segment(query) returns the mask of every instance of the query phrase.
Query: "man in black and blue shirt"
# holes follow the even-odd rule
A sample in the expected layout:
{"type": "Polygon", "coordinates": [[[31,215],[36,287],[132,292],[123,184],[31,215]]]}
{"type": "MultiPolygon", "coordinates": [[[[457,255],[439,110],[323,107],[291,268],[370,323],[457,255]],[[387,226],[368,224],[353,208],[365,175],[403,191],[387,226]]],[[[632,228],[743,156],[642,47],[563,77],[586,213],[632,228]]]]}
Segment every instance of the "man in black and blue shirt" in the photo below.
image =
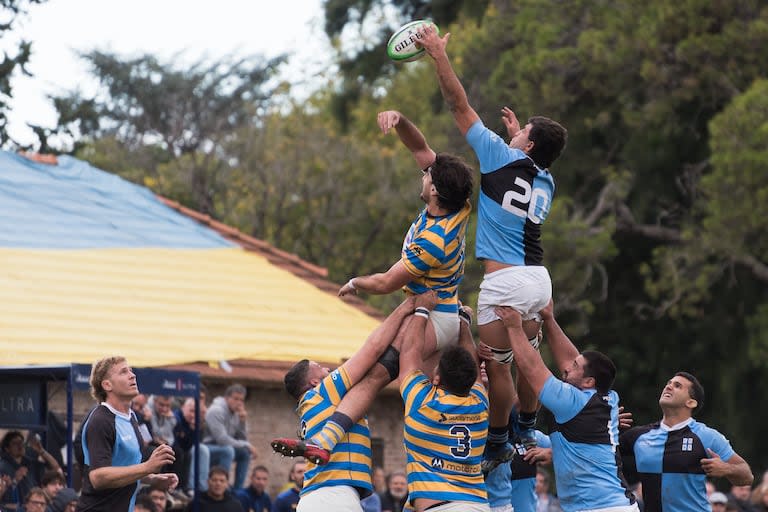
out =
{"type": "Polygon", "coordinates": [[[704,389],[694,375],[686,372],[678,372],[663,388],[659,401],[663,416],[660,422],[632,428],[620,434],[620,450],[624,458],[627,471],[636,471],[642,484],[645,512],[709,512],[711,508],[706,495],[705,482],[707,478],[726,477],[733,485],[747,485],[752,483],[753,476],[749,466],[744,459],[734,452],[729,442],[721,433],[693,419],[693,414],[702,408],[704,401],[704,389]]]}

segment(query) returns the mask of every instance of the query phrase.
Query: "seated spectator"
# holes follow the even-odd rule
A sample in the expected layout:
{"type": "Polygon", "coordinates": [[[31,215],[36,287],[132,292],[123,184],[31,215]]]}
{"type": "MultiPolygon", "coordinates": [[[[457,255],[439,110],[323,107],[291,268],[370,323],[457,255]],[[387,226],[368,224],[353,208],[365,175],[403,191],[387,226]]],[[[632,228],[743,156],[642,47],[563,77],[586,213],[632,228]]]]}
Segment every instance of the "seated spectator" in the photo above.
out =
{"type": "Polygon", "coordinates": [[[751,497],[751,502],[756,512],[768,512],[768,487],[765,483],[761,483],[758,487],[753,490],[751,497]]]}
{"type": "Polygon", "coordinates": [[[71,488],[63,487],[51,501],[49,506],[46,512],[74,512],[77,502],[78,497],[76,491],[71,488]]]}
{"type": "MultiPolygon", "coordinates": [[[[228,471],[219,466],[213,466],[210,470],[207,485],[208,488],[206,492],[201,494],[199,498],[199,512],[244,512],[242,506],[239,501],[232,496],[228,490],[229,482],[229,476],[228,471]]],[[[188,512],[194,512],[194,502],[190,502],[185,510],[188,512]]]]}
{"type": "Polygon", "coordinates": [[[251,476],[250,486],[246,488],[234,491],[235,498],[239,500],[245,512],[270,512],[272,507],[271,500],[266,491],[269,479],[269,473],[266,467],[260,465],[255,467],[252,471],[251,476]]]}
{"type": "Polygon", "coordinates": [[[749,485],[740,485],[742,486],[733,485],[727,497],[729,504],[735,505],[739,512],[755,512],[750,502],[751,486],[749,485]]]}
{"type": "Polygon", "coordinates": [[[169,396],[156,395],[152,395],[148,402],[151,413],[151,421],[153,439],[155,445],[167,444],[173,448],[175,460],[174,463],[165,467],[162,472],[172,472],[178,475],[180,482],[186,473],[184,465],[186,461],[182,459],[181,453],[176,447],[175,443],[174,430],[177,423],[177,419],[172,408],[173,399],[169,396]]]}
{"type": "MultiPolygon", "coordinates": [[[[195,398],[188,398],[181,407],[175,411],[176,425],[174,429],[174,450],[177,455],[177,462],[180,462],[180,488],[190,491],[194,490],[194,470],[195,428],[195,398]]],[[[199,446],[199,470],[198,489],[202,491],[207,490],[207,477],[210,466],[210,458],[209,447],[200,441],[199,446]]],[[[203,423],[206,409],[201,397],[200,402],[201,406],[200,417],[203,423]]]]}
{"type": "Polygon", "coordinates": [[[43,475],[41,481],[41,486],[46,494],[49,502],[52,503],[57,494],[64,488],[64,477],[59,471],[51,470],[47,470],[43,475]]]}
{"type": "Polygon", "coordinates": [[[61,469],[56,461],[43,447],[37,435],[30,435],[28,440],[29,452],[25,448],[24,437],[21,432],[13,430],[7,432],[0,443],[0,475],[5,475],[10,478],[11,484],[6,486],[5,493],[0,500],[0,504],[12,504],[23,503],[31,489],[39,486],[41,479],[46,468],[60,472],[61,469]]]}
{"type": "Polygon", "coordinates": [[[137,496],[134,505],[134,512],[155,512],[155,506],[150,497],[146,494],[142,494],[137,496]]]}
{"type": "Polygon", "coordinates": [[[381,508],[382,512],[402,512],[406,503],[408,494],[407,483],[407,478],[405,472],[393,472],[386,477],[386,492],[381,495],[381,508]]]}
{"type": "Polygon", "coordinates": [[[239,384],[235,384],[228,387],[225,392],[225,396],[216,397],[206,413],[206,434],[203,440],[210,452],[210,464],[223,466],[228,472],[232,465],[233,459],[236,465],[234,489],[238,489],[243,487],[247,475],[251,457],[257,457],[256,448],[248,441],[247,430],[247,412],[245,406],[246,388],[239,384]]]}
{"type": "Polygon", "coordinates": [[[293,464],[289,476],[289,482],[293,485],[289,489],[279,494],[274,501],[271,512],[290,512],[296,509],[296,506],[299,500],[299,494],[303,486],[304,474],[306,470],[306,462],[302,459],[297,459],[293,464]]]}
{"type": "Polygon", "coordinates": [[[24,505],[23,512],[45,512],[49,503],[48,499],[42,488],[38,487],[33,487],[28,491],[24,501],[24,505]]]}
{"type": "Polygon", "coordinates": [[[708,496],[708,500],[710,504],[712,512],[725,512],[726,506],[728,502],[726,495],[720,492],[714,491],[708,496]]]}
{"type": "Polygon", "coordinates": [[[541,469],[537,471],[536,480],[535,491],[537,495],[538,502],[537,507],[537,512],[562,512],[558,499],[550,493],[550,481],[549,474],[544,470],[541,469]]]}
{"type": "Polygon", "coordinates": [[[381,505],[381,501],[380,497],[377,493],[373,492],[372,494],[360,500],[360,504],[362,508],[363,512],[382,512],[381,505]]]}
{"type": "MultiPolygon", "coordinates": [[[[151,409],[148,404],[148,398],[143,394],[138,394],[131,402],[131,409],[135,414],[141,431],[142,430],[146,429],[146,433],[151,439],[153,435],[151,421],[152,415],[151,409]]],[[[144,438],[144,442],[149,442],[149,439],[144,438]]]]}
{"type": "Polygon", "coordinates": [[[386,475],[383,468],[379,466],[373,467],[372,476],[372,483],[374,488],[374,492],[378,493],[379,495],[383,495],[387,490],[386,475]]]}

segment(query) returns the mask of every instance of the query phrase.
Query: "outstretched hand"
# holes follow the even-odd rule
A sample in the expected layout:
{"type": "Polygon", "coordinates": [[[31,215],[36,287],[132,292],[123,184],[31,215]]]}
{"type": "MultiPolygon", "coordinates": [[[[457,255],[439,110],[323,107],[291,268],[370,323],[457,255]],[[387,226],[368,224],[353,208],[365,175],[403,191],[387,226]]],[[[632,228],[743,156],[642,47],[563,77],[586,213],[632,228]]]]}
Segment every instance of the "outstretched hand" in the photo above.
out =
{"type": "Polygon", "coordinates": [[[520,124],[514,112],[506,106],[502,108],[502,120],[504,124],[509,138],[511,139],[515,137],[520,130],[520,124]]]}
{"type": "Polygon", "coordinates": [[[505,327],[510,328],[522,328],[522,318],[519,312],[513,308],[509,306],[498,306],[494,308],[495,313],[498,315],[505,327]]]}
{"type": "Polygon", "coordinates": [[[427,53],[435,60],[440,54],[446,54],[446,46],[451,34],[447,33],[442,37],[440,37],[435,27],[428,24],[423,27],[418,33],[418,38],[415,44],[424,48],[427,53]]]}
{"type": "Polygon", "coordinates": [[[178,486],[179,480],[178,476],[174,473],[156,473],[148,475],[149,482],[153,487],[168,491],[169,492],[173,492],[176,488],[178,486]]]}
{"type": "Polygon", "coordinates": [[[399,123],[402,117],[400,112],[392,110],[387,111],[379,112],[377,116],[377,121],[378,125],[384,134],[388,133],[391,129],[396,127],[399,123]]]}
{"type": "Polygon", "coordinates": [[[355,295],[357,294],[357,290],[352,282],[354,278],[349,280],[346,284],[341,287],[338,292],[338,297],[342,297],[350,294],[355,295]]]}
{"type": "Polygon", "coordinates": [[[490,361],[494,360],[492,348],[483,342],[481,340],[477,345],[477,350],[478,358],[482,361],[490,361]]]}
{"type": "Polygon", "coordinates": [[[422,307],[426,308],[431,311],[435,308],[438,302],[438,297],[437,292],[433,290],[426,291],[427,292],[420,294],[415,297],[415,308],[422,307]]]}
{"type": "Polygon", "coordinates": [[[625,410],[624,406],[620,406],[618,410],[618,426],[619,430],[624,430],[628,429],[632,427],[634,422],[632,413],[625,410]]]}

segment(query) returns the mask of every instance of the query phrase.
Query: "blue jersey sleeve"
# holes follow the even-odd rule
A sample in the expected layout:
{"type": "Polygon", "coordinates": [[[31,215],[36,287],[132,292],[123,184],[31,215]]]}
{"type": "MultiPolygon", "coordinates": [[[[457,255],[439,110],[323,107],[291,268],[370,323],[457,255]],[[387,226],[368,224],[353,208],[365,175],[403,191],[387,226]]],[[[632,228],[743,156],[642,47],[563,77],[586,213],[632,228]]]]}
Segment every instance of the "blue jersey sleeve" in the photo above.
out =
{"type": "Polygon", "coordinates": [[[728,440],[725,436],[716,430],[705,426],[702,424],[698,424],[705,428],[695,432],[701,439],[705,449],[709,449],[716,453],[723,461],[727,462],[735,453],[728,440]]]}
{"type": "Polygon", "coordinates": [[[551,411],[557,422],[561,424],[566,422],[575,417],[584,407],[591,397],[591,393],[583,391],[570,384],[562,381],[551,375],[545,383],[539,395],[539,399],[544,406],[551,411]]]}
{"type": "Polygon", "coordinates": [[[537,446],[543,448],[547,449],[551,449],[552,445],[549,436],[538,430],[536,430],[535,435],[537,443],[537,446]]]}
{"type": "Polygon", "coordinates": [[[512,148],[500,137],[494,132],[485,127],[481,120],[477,120],[466,133],[466,139],[476,154],[479,160],[481,173],[485,173],[492,172],[514,161],[527,158],[527,155],[519,149],[512,148]]]}

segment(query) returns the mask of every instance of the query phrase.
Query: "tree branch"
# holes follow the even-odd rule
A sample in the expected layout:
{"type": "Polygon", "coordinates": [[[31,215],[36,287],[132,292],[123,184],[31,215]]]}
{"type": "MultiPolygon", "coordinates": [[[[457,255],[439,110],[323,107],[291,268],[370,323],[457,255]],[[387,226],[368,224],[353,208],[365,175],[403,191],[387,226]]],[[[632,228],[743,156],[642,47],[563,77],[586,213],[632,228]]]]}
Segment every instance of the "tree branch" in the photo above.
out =
{"type": "Polygon", "coordinates": [[[768,282],[768,266],[751,255],[743,255],[741,256],[737,256],[733,258],[734,261],[748,268],[753,274],[757,278],[764,282],[768,282]]]}

